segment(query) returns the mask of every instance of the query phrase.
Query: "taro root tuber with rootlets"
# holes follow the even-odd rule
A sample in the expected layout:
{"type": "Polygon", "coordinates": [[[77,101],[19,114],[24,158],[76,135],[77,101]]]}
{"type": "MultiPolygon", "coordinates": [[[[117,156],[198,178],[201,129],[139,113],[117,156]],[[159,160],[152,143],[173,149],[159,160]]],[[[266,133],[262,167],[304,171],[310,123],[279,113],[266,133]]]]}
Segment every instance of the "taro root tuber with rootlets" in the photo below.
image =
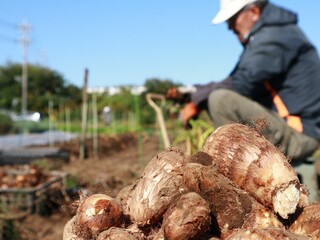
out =
{"type": "Polygon", "coordinates": [[[75,230],[75,220],[76,216],[73,217],[68,221],[64,227],[63,232],[63,240],[85,240],[85,239],[80,237],[76,235],[75,230]]]}
{"type": "Polygon", "coordinates": [[[320,203],[315,203],[303,208],[303,209],[301,213],[290,227],[289,230],[294,233],[300,234],[309,235],[313,237],[313,239],[320,239],[320,203]]]}
{"type": "Polygon", "coordinates": [[[114,226],[120,226],[122,222],[122,210],[119,203],[113,198],[103,194],[94,194],[87,197],[81,196],[79,206],[78,206],[74,221],[74,232],[79,238],[88,239],[96,238],[101,232],[110,228],[114,226]]]}
{"type": "Polygon", "coordinates": [[[109,229],[99,234],[99,235],[97,238],[97,240],[140,240],[134,236],[131,232],[123,228],[119,228],[113,227],[109,229]]]}
{"type": "Polygon", "coordinates": [[[302,191],[298,177],[294,170],[282,152],[278,149],[254,128],[241,124],[226,124],[213,132],[207,139],[202,150],[212,156],[216,165],[221,173],[236,183],[241,188],[245,190],[257,199],[262,204],[272,209],[283,218],[287,219],[289,215],[296,211],[302,191]]]}
{"type": "Polygon", "coordinates": [[[308,237],[308,236],[292,233],[287,230],[278,228],[270,227],[268,228],[259,228],[243,229],[239,229],[235,230],[232,234],[228,236],[225,240],[311,240],[313,239],[308,237]]]}
{"type": "Polygon", "coordinates": [[[162,216],[174,198],[178,196],[185,191],[182,179],[182,166],[184,166],[186,162],[186,155],[180,150],[172,148],[168,148],[154,157],[148,164],[137,184],[129,195],[125,210],[130,216],[131,220],[141,226],[158,223],[162,218],[162,216]]]}
{"type": "Polygon", "coordinates": [[[169,208],[164,215],[162,224],[162,228],[164,233],[164,239],[177,240],[199,239],[199,237],[208,230],[211,222],[210,211],[209,204],[198,194],[194,192],[189,192],[181,196],[171,204],[169,208]]]}
{"type": "Polygon", "coordinates": [[[198,193],[208,202],[217,221],[218,226],[214,226],[218,228],[220,234],[223,238],[229,235],[231,230],[239,228],[254,228],[252,227],[261,228],[272,226],[282,228],[284,227],[273,212],[258,202],[245,191],[241,189],[229,179],[217,171],[214,165],[210,166],[206,166],[196,163],[188,163],[184,168],[184,181],[190,190],[198,193]]]}
{"type": "Polygon", "coordinates": [[[132,193],[135,188],[137,183],[133,183],[129,185],[128,185],[120,190],[117,194],[116,198],[115,198],[120,204],[123,210],[124,221],[127,222],[131,222],[130,217],[128,205],[128,201],[130,198],[132,193]]]}

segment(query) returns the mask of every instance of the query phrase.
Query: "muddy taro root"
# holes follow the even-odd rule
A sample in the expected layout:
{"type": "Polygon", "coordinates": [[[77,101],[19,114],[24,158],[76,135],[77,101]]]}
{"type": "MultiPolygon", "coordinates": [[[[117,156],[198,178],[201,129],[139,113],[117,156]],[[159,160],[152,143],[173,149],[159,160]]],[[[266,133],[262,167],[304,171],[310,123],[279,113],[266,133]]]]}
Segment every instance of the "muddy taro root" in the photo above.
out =
{"type": "Polygon", "coordinates": [[[289,215],[295,213],[302,193],[302,189],[296,173],[282,152],[278,149],[255,129],[255,128],[240,124],[226,124],[213,132],[207,139],[203,148],[203,151],[211,155],[216,166],[221,173],[236,183],[241,188],[245,190],[257,199],[261,203],[267,207],[271,208],[283,218],[287,219],[289,215]]]}
{"type": "Polygon", "coordinates": [[[233,182],[222,174],[217,171],[214,166],[206,166],[196,163],[188,163],[184,168],[184,181],[186,186],[192,191],[199,193],[209,204],[213,214],[215,216],[218,226],[212,226],[217,228],[223,238],[229,235],[231,230],[239,228],[262,228],[271,226],[283,228],[283,224],[278,219],[276,215],[270,210],[258,202],[245,191],[240,188],[233,182]]]}
{"type": "Polygon", "coordinates": [[[180,196],[175,202],[171,204],[169,208],[164,215],[163,220],[162,226],[164,234],[165,239],[176,240],[198,239],[197,237],[201,235],[209,229],[210,223],[211,221],[209,204],[198,194],[194,192],[190,192],[180,196]]]}
{"type": "Polygon", "coordinates": [[[74,230],[76,235],[84,239],[89,239],[97,237],[101,232],[110,228],[114,226],[120,226],[122,222],[122,210],[119,203],[113,198],[103,194],[94,194],[88,197],[81,197],[79,206],[76,213],[75,220],[74,230]]]}
{"type": "Polygon", "coordinates": [[[303,208],[302,212],[290,227],[289,230],[292,232],[299,234],[304,234],[309,235],[313,237],[313,239],[320,239],[320,203],[315,203],[303,208]]]}
{"type": "Polygon", "coordinates": [[[271,227],[267,228],[264,228],[240,229],[235,230],[232,234],[228,236],[225,240],[286,240],[311,240],[310,238],[304,235],[295,234],[288,231],[288,230],[271,227]]]}
{"type": "Polygon", "coordinates": [[[162,218],[162,216],[174,198],[184,192],[185,190],[182,179],[182,166],[185,165],[186,159],[185,154],[180,150],[172,148],[168,148],[154,157],[147,165],[132,193],[129,194],[129,198],[127,201],[127,206],[128,210],[125,211],[129,213],[132,222],[136,223],[141,226],[158,223],[162,218]]]}
{"type": "Polygon", "coordinates": [[[137,238],[135,238],[131,232],[126,230],[127,229],[121,228],[119,228],[113,227],[109,229],[99,234],[99,235],[97,238],[97,240],[137,240],[137,238]]]}

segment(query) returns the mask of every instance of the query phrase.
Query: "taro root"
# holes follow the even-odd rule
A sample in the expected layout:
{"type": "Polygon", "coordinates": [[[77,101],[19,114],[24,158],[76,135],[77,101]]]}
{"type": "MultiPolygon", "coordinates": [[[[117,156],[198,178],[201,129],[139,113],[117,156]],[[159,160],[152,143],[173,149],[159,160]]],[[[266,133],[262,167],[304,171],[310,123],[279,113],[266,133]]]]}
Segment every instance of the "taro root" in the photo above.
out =
{"type": "Polygon", "coordinates": [[[120,226],[122,222],[122,210],[119,203],[114,199],[106,195],[102,194],[95,194],[88,197],[81,197],[80,200],[79,206],[76,213],[75,220],[74,230],[76,235],[81,238],[88,239],[94,238],[98,236],[101,232],[110,228],[114,226],[120,226]]]}
{"type": "Polygon", "coordinates": [[[176,240],[199,239],[199,236],[208,230],[211,221],[209,204],[198,194],[194,192],[190,192],[180,196],[177,200],[172,203],[169,208],[164,215],[162,225],[163,230],[165,239],[176,240]]]}
{"type": "Polygon", "coordinates": [[[303,208],[303,209],[301,213],[290,227],[289,230],[290,231],[297,234],[303,234],[312,236],[315,239],[320,239],[320,203],[316,203],[303,208]]]}
{"type": "Polygon", "coordinates": [[[212,156],[213,160],[219,171],[253,196],[261,203],[267,207],[272,209],[283,218],[287,219],[289,215],[295,213],[302,192],[299,180],[294,170],[282,152],[278,149],[255,129],[255,128],[240,124],[226,124],[213,132],[207,139],[202,150],[212,156]]]}
{"type": "Polygon", "coordinates": [[[99,234],[99,235],[97,238],[97,240],[138,240],[131,232],[123,228],[119,228],[113,227],[109,229],[99,234]]]}
{"type": "Polygon", "coordinates": [[[210,204],[213,214],[216,218],[220,234],[224,237],[228,235],[231,230],[244,227],[249,228],[262,228],[272,226],[281,228],[283,227],[282,223],[278,220],[276,215],[270,210],[258,202],[245,191],[241,189],[229,179],[217,171],[214,166],[205,166],[195,163],[188,163],[184,168],[184,174],[183,176],[185,185],[192,191],[194,191],[198,193],[210,204]]]}
{"type": "Polygon", "coordinates": [[[208,154],[204,152],[200,151],[197,152],[189,157],[188,158],[188,162],[193,163],[198,163],[202,165],[207,166],[213,165],[213,157],[208,154]]]}
{"type": "Polygon", "coordinates": [[[133,183],[121,189],[118,193],[115,199],[119,202],[121,206],[123,211],[124,219],[126,222],[130,222],[129,210],[128,205],[128,201],[130,198],[132,193],[136,186],[136,183],[133,183]]]}
{"type": "Polygon", "coordinates": [[[156,230],[158,231],[153,231],[148,237],[147,239],[150,240],[165,240],[164,235],[163,229],[161,228],[159,229],[156,230]]]}
{"type": "Polygon", "coordinates": [[[148,236],[150,234],[151,230],[150,228],[141,228],[136,224],[132,224],[127,227],[126,226],[126,230],[130,232],[135,238],[139,240],[142,239],[140,240],[145,240],[146,236],[148,236]]]}
{"type": "Polygon", "coordinates": [[[259,228],[245,229],[241,229],[235,230],[232,234],[228,236],[225,240],[310,240],[312,239],[304,235],[300,235],[298,234],[292,233],[284,229],[269,227],[271,228],[265,228],[257,229],[259,228]]]}
{"type": "Polygon", "coordinates": [[[154,157],[148,164],[132,193],[129,193],[130,197],[127,202],[128,210],[131,220],[141,226],[158,223],[162,218],[162,216],[167,209],[172,200],[177,196],[181,194],[184,190],[182,178],[182,166],[185,165],[186,158],[184,153],[177,149],[169,148],[154,157]]]}
{"type": "Polygon", "coordinates": [[[75,229],[74,231],[75,225],[75,220],[76,216],[73,217],[73,218],[68,221],[64,227],[63,234],[63,240],[85,240],[84,238],[78,237],[75,233],[75,229]]]}

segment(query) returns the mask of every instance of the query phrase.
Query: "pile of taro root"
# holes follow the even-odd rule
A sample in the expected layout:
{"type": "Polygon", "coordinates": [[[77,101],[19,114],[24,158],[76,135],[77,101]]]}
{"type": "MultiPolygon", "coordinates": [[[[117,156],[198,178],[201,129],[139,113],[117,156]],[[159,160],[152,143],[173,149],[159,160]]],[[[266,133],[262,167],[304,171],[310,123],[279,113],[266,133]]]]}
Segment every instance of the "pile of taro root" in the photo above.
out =
{"type": "Polygon", "coordinates": [[[0,189],[23,188],[28,188],[37,186],[42,183],[43,183],[47,180],[49,176],[48,176],[42,172],[40,168],[34,165],[14,165],[12,166],[2,166],[0,169],[0,189]]]}
{"type": "Polygon", "coordinates": [[[173,148],[169,148],[155,156],[148,164],[137,182],[121,190],[115,198],[110,197],[104,194],[95,194],[88,196],[80,196],[75,214],[66,225],[64,231],[64,240],[76,239],[81,240],[93,239],[102,240],[133,240],[150,239],[159,240],[163,239],[174,240],[199,239],[204,240],[224,239],[228,240],[241,239],[259,240],[266,239],[274,240],[285,239],[299,240],[306,239],[320,239],[320,204],[309,202],[307,188],[300,183],[296,173],[283,153],[261,135],[259,129],[239,124],[228,124],[219,128],[207,138],[203,150],[196,153],[192,156],[188,156],[180,150],[173,148]]]}

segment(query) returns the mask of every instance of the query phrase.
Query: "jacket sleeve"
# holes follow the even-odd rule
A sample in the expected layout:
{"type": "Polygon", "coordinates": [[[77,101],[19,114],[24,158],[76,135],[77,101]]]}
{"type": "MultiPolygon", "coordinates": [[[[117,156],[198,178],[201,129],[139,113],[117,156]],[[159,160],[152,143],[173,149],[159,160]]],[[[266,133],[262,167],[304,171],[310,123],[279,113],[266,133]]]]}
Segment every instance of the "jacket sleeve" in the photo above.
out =
{"type": "Polygon", "coordinates": [[[232,74],[232,89],[237,92],[250,98],[254,99],[265,92],[264,83],[267,80],[271,80],[279,82],[275,84],[281,86],[280,80],[284,79],[285,75],[298,54],[300,40],[295,37],[294,31],[290,31],[290,29],[286,29],[286,31],[280,27],[265,27],[256,34],[250,37],[250,39],[245,48],[240,58],[237,68],[232,74]]]}
{"type": "Polygon", "coordinates": [[[226,88],[231,89],[231,78],[229,77],[219,82],[211,82],[207,84],[201,85],[195,85],[196,89],[196,90],[191,96],[191,101],[200,109],[202,109],[206,107],[206,103],[210,93],[216,89],[221,88],[226,88]]]}

